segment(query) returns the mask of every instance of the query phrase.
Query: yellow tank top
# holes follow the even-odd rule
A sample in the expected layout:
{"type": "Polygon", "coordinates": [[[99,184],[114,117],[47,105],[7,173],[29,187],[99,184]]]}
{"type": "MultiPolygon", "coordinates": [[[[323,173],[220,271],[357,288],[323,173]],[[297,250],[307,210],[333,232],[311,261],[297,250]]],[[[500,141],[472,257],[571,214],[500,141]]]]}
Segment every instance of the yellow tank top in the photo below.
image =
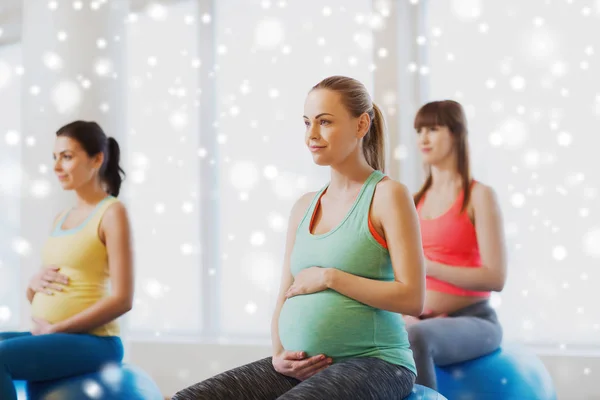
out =
{"type": "MultiPolygon", "coordinates": [[[[62,292],[56,290],[52,296],[44,293],[36,293],[33,299],[31,312],[33,316],[55,323],[65,320],[85,310],[109,294],[109,281],[108,258],[106,248],[99,236],[99,227],[104,213],[110,206],[118,201],[115,197],[109,196],[99,203],[86,219],[78,226],[71,229],[63,230],[62,226],[69,212],[63,212],[46,242],[42,250],[42,266],[54,265],[60,268],[59,272],[69,277],[69,284],[64,287],[62,292]]],[[[120,332],[118,323],[116,320],[85,333],[101,336],[118,336],[120,332]]]]}

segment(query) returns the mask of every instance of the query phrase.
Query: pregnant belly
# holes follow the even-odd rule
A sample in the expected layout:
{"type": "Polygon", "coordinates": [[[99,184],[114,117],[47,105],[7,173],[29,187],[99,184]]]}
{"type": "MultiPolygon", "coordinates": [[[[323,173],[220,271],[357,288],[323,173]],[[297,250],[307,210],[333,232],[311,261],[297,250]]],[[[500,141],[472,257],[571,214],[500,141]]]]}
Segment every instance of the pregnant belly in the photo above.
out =
{"type": "Polygon", "coordinates": [[[52,295],[41,293],[36,293],[31,304],[31,316],[43,319],[53,324],[67,319],[83,311],[93,305],[102,298],[102,292],[90,289],[73,287],[68,287],[62,292],[56,292],[52,295]]]}
{"type": "Polygon", "coordinates": [[[374,309],[331,290],[316,293],[293,297],[287,300],[282,307],[279,318],[279,336],[285,350],[292,351],[304,351],[309,356],[323,354],[336,360],[368,353],[374,349],[374,309]]]}
{"type": "Polygon", "coordinates": [[[426,299],[424,308],[426,313],[439,314],[449,314],[473,304],[480,302],[486,298],[482,297],[478,297],[457,295],[431,290],[426,291],[426,299]]]}

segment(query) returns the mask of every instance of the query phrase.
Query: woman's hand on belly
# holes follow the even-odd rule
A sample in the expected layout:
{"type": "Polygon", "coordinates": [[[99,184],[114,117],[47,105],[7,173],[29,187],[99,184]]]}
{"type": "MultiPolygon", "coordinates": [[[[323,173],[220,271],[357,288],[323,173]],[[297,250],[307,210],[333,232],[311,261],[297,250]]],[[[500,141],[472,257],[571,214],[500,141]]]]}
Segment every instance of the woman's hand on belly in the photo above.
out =
{"type": "Polygon", "coordinates": [[[52,296],[57,291],[63,291],[63,286],[68,284],[69,280],[69,277],[59,272],[60,268],[55,266],[45,266],[32,277],[29,283],[29,288],[35,292],[42,292],[52,296]]]}
{"type": "Polygon", "coordinates": [[[273,357],[272,363],[275,370],[281,374],[297,379],[301,381],[305,380],[328,367],[331,364],[332,360],[324,355],[317,355],[306,359],[306,353],[295,351],[283,351],[273,357]]]}
{"type": "Polygon", "coordinates": [[[292,284],[286,292],[285,297],[290,298],[297,295],[302,295],[320,292],[328,289],[326,276],[328,268],[310,267],[303,270],[295,276],[292,284]]]}
{"type": "Polygon", "coordinates": [[[55,329],[54,325],[43,319],[34,317],[32,319],[34,323],[34,326],[31,331],[31,334],[35,336],[36,335],[41,335],[55,333],[55,329]]]}

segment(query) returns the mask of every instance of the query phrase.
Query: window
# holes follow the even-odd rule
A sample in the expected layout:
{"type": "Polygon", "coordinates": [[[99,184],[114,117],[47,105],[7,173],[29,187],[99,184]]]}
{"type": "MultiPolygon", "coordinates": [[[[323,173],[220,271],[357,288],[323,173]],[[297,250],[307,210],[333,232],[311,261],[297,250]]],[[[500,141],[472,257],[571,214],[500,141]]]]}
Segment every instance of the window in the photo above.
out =
{"type": "Polygon", "coordinates": [[[21,140],[20,129],[20,109],[21,87],[18,72],[18,68],[21,58],[20,46],[16,45],[0,46],[0,109],[2,113],[0,120],[0,248],[0,330],[15,329],[19,326],[20,319],[19,306],[21,300],[24,296],[24,290],[15,290],[15,283],[20,281],[19,254],[23,249],[18,239],[20,227],[20,198],[21,194],[20,153],[21,140]]]}
{"type": "Polygon", "coordinates": [[[352,1],[336,0],[327,2],[261,1],[240,2],[235,0],[219,0],[215,14],[217,63],[216,88],[218,159],[216,171],[219,181],[220,217],[219,251],[220,327],[224,335],[247,337],[269,337],[272,311],[279,287],[288,217],[293,203],[305,192],[318,189],[330,179],[328,169],[316,167],[304,145],[303,104],[309,89],[326,76],[339,74],[352,76],[360,80],[371,90],[373,85],[371,36],[367,25],[371,12],[371,0],[352,1]]]}
{"type": "Polygon", "coordinates": [[[124,186],[124,195],[131,217],[135,243],[136,297],[133,309],[127,321],[132,334],[179,335],[198,334],[202,328],[202,310],[204,293],[200,290],[202,279],[200,224],[204,216],[198,202],[200,178],[202,152],[199,147],[198,99],[201,92],[198,83],[199,50],[197,7],[195,1],[185,1],[165,6],[156,4],[130,15],[128,29],[129,104],[128,109],[130,133],[125,144],[128,178],[124,186]]]}
{"type": "MultiPolygon", "coordinates": [[[[304,192],[319,189],[328,179],[328,169],[315,167],[304,144],[303,103],[309,88],[328,75],[344,74],[356,77],[372,92],[373,82],[371,15],[371,1],[333,1],[324,6],[317,2],[218,1],[212,10],[202,10],[209,2],[186,1],[154,4],[133,10],[127,21],[128,115],[129,135],[121,142],[127,177],[121,197],[129,209],[133,229],[137,287],[133,311],[125,318],[129,333],[135,337],[227,336],[267,338],[281,271],[288,215],[295,200],[304,192]],[[213,203],[202,200],[208,197],[218,200],[213,203]]],[[[6,326],[17,323],[17,305],[23,296],[8,288],[18,277],[18,255],[11,247],[18,232],[19,179],[3,179],[2,192],[0,323],[6,326]]],[[[16,144],[19,118],[19,101],[20,88],[14,74],[18,51],[6,46],[0,54],[0,85],[2,106],[7,112],[0,123],[6,139],[0,145],[2,171],[18,170],[19,160],[16,144]]]]}
{"type": "Polygon", "coordinates": [[[547,345],[600,346],[600,316],[595,307],[597,295],[594,283],[600,278],[598,267],[600,255],[600,204],[598,200],[600,175],[597,151],[600,141],[596,132],[600,115],[600,91],[592,83],[599,42],[598,35],[588,35],[597,30],[597,16],[591,16],[595,11],[572,2],[525,2],[514,0],[500,2],[456,1],[450,2],[437,0],[428,2],[426,22],[429,69],[430,99],[455,98],[465,106],[470,126],[470,140],[475,178],[492,186],[497,192],[504,217],[509,259],[508,285],[496,301],[507,339],[547,345]]]}

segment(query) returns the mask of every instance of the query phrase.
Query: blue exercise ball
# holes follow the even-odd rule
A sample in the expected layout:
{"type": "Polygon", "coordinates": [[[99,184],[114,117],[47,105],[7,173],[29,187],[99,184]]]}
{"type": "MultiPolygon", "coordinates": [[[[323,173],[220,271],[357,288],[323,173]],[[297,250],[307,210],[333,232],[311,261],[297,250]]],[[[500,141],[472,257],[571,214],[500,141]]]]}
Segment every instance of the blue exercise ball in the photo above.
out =
{"type": "Polygon", "coordinates": [[[443,367],[436,367],[436,374],[438,382],[438,391],[449,399],[464,400],[556,400],[557,397],[551,377],[540,359],[532,352],[523,346],[514,344],[504,346],[489,355],[465,362],[443,367]]]}
{"type": "Polygon", "coordinates": [[[13,381],[15,388],[17,392],[17,399],[20,400],[27,400],[26,391],[26,385],[24,381],[13,381]]]}
{"type": "Polygon", "coordinates": [[[140,368],[130,365],[119,365],[111,368],[107,368],[100,372],[85,374],[51,381],[37,382],[15,382],[19,400],[79,400],[84,399],[107,400],[163,400],[164,398],[154,381],[140,368]]]}
{"type": "Polygon", "coordinates": [[[404,400],[449,400],[434,390],[420,385],[414,385],[412,392],[408,397],[404,398],[404,400]]]}

